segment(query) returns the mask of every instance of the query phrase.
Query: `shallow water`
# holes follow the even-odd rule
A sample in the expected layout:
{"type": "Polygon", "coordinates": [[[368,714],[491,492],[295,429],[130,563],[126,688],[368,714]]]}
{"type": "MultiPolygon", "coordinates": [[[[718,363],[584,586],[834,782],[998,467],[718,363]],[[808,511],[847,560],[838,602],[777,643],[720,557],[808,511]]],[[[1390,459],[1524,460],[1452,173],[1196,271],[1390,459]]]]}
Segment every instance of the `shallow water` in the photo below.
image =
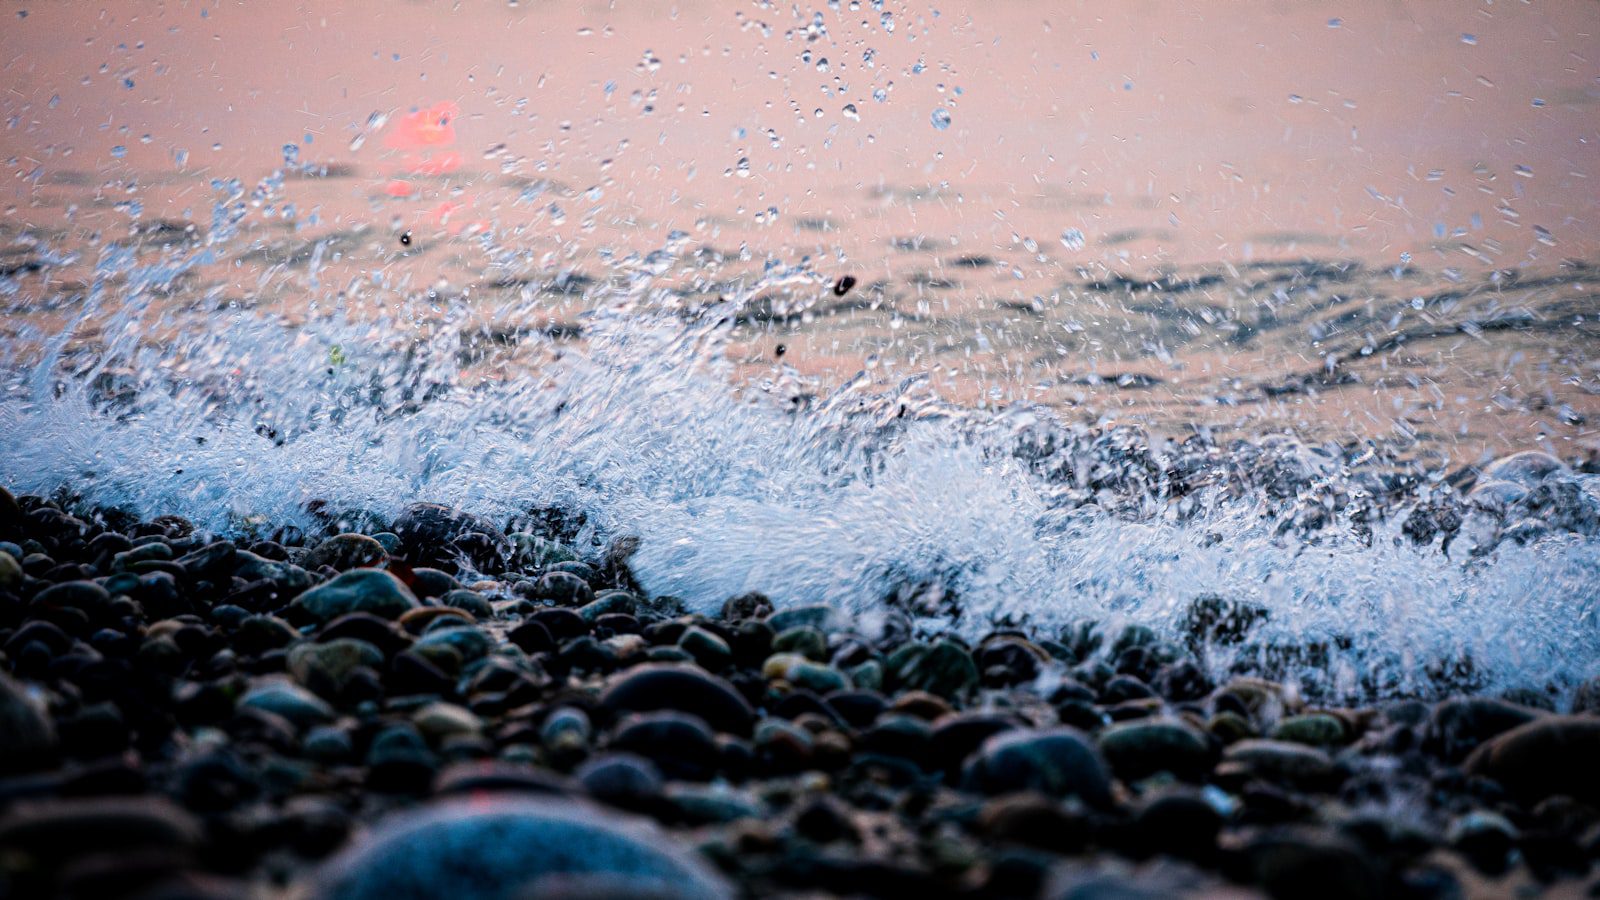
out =
{"type": "Polygon", "coordinates": [[[1375,2],[1339,17],[1181,11],[1050,22],[1019,9],[832,8],[800,11],[684,6],[675,14],[351,6],[324,19],[297,11],[118,7],[91,22],[57,7],[33,10],[6,34],[11,198],[2,224],[0,480],[20,491],[67,492],[149,513],[178,512],[222,533],[322,524],[307,504],[386,516],[421,498],[510,519],[560,508],[580,546],[638,536],[634,566],[646,589],[707,609],[746,589],[873,614],[895,595],[937,627],[980,633],[996,621],[1053,628],[1084,616],[1175,631],[1194,598],[1215,593],[1266,607],[1264,638],[1302,651],[1300,675],[1342,695],[1428,693],[1460,685],[1564,690],[1600,662],[1600,487],[1594,474],[1560,473],[1567,503],[1504,515],[1472,507],[1454,539],[1418,532],[1415,510],[1458,500],[1490,460],[1521,449],[1592,461],[1600,412],[1593,173],[1592,63],[1514,67],[1486,49],[1574,57],[1587,35],[1582,5],[1410,20],[1375,2]]]}

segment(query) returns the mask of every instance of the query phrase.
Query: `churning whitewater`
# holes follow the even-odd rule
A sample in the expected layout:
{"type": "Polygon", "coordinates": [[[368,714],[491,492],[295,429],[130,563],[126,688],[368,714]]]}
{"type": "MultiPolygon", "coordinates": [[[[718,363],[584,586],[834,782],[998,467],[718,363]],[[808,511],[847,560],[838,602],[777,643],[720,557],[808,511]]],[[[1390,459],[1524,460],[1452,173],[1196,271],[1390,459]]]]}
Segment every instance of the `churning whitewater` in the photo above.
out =
{"type": "Polygon", "coordinates": [[[864,615],[894,603],[919,614],[922,628],[979,634],[999,623],[1048,630],[1084,617],[1147,625],[1173,636],[1197,598],[1213,595],[1264,609],[1258,644],[1210,656],[1212,667],[1226,670],[1238,652],[1267,653],[1284,670],[1338,696],[1433,694],[1464,686],[1568,690],[1600,661],[1599,479],[1528,454],[1486,471],[1438,472],[1385,459],[1370,448],[1307,445],[1282,434],[1253,441],[1155,440],[1129,429],[1069,425],[1027,404],[982,411],[940,401],[923,379],[891,380],[870,370],[820,396],[789,369],[755,379],[736,378],[727,346],[752,299],[776,288],[822,296],[828,281],[809,269],[773,269],[729,299],[688,311],[653,286],[654,267],[637,266],[583,317],[581,347],[532,331],[517,346],[525,363],[469,378],[462,317],[436,297],[355,292],[294,328],[254,311],[228,307],[161,318],[145,297],[185,268],[181,263],[104,287],[59,334],[25,332],[10,341],[5,403],[0,408],[0,483],[145,515],[176,512],[221,535],[248,535],[289,523],[391,517],[416,500],[441,503],[508,523],[555,515],[576,545],[599,548],[624,535],[638,539],[630,564],[643,589],[712,612],[729,596],[760,589],[781,605],[823,602],[864,615]],[[114,340],[92,354],[62,352],[100,314],[114,340]]]}

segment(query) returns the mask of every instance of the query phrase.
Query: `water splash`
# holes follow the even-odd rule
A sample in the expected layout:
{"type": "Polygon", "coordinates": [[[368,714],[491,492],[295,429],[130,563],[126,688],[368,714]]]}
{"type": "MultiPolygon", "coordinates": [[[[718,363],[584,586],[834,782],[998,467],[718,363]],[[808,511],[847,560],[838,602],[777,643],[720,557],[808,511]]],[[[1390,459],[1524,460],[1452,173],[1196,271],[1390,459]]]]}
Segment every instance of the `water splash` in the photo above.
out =
{"type": "Polygon", "coordinates": [[[1046,632],[1080,618],[1149,625],[1173,635],[1194,598],[1214,594],[1259,605],[1269,613],[1258,638],[1281,646],[1337,649],[1315,666],[1324,686],[1344,695],[1432,692],[1440,665],[1469,663],[1474,684],[1568,687],[1600,661],[1600,543],[1564,532],[1471,555],[1408,539],[1400,512],[1426,495],[1374,458],[1279,438],[1222,447],[1205,442],[1152,442],[1135,433],[1067,426],[1040,409],[979,412],[942,402],[920,378],[890,384],[866,371],[832,393],[810,397],[792,371],[753,383],[736,377],[730,341],[757,300],[786,292],[799,309],[830,282],[807,267],[775,266],[724,299],[694,310],[655,283],[685,243],[679,237],[652,256],[619,262],[616,278],[594,286],[582,346],[532,331],[488,377],[462,358],[471,310],[428,293],[386,293],[370,308],[347,297],[294,327],[250,309],[191,310],[176,341],[155,338],[175,321],[152,312],[151,296],[209,258],[205,248],[147,267],[110,247],[101,255],[98,289],[59,333],[25,329],[13,343],[0,424],[0,479],[23,492],[65,491],[144,514],[177,512],[216,532],[243,533],[286,522],[315,527],[308,505],[389,516],[422,498],[509,520],[533,509],[559,507],[585,523],[575,542],[596,548],[618,534],[641,539],[632,563],[644,587],[708,612],[736,593],[759,589],[783,604],[822,602],[869,613],[897,592],[934,587],[944,604],[920,609],[927,625],[979,633],[996,623],[1025,624],[1046,632]],[[67,352],[100,316],[98,352],[67,352]]]}

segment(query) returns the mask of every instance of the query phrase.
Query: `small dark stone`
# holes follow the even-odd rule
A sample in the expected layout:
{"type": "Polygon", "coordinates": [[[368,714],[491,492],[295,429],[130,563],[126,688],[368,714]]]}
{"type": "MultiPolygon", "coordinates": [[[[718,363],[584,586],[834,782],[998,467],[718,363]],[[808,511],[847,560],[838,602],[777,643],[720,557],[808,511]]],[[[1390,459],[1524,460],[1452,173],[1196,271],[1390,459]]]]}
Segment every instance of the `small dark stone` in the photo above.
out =
{"type": "Polygon", "coordinates": [[[545,627],[554,641],[562,643],[590,632],[590,622],[571,609],[559,607],[539,610],[526,621],[538,623],[545,627]]]}
{"type": "Polygon", "coordinates": [[[1147,802],[1136,814],[1128,835],[1131,852],[1139,858],[1160,854],[1178,857],[1209,866],[1217,854],[1217,837],[1223,824],[1223,818],[1211,805],[1199,797],[1186,793],[1165,793],[1147,802]]]}
{"type": "Polygon", "coordinates": [[[593,590],[583,579],[571,573],[558,571],[547,573],[539,578],[534,586],[531,599],[542,601],[565,607],[580,607],[592,602],[594,598],[593,590]]]}
{"type": "Polygon", "coordinates": [[[461,587],[460,583],[448,573],[437,568],[425,567],[412,568],[409,586],[415,595],[424,599],[437,598],[461,587]]]}
{"type": "Polygon", "coordinates": [[[665,781],[658,767],[650,759],[636,754],[615,752],[592,758],[579,767],[575,774],[578,781],[595,798],[610,805],[633,810],[645,810],[661,796],[665,781]]]}
{"type": "Polygon", "coordinates": [[[395,521],[391,530],[400,540],[403,554],[413,566],[430,567],[452,567],[463,552],[453,544],[457,539],[469,533],[475,533],[487,539],[497,559],[510,559],[511,545],[494,525],[473,515],[436,504],[418,503],[406,508],[395,521]]]}
{"type": "Polygon", "coordinates": [[[319,621],[328,621],[350,612],[363,612],[390,619],[396,618],[418,605],[416,597],[405,585],[388,572],[376,569],[354,569],[300,595],[295,601],[295,605],[319,621]]]}
{"type": "Polygon", "coordinates": [[[673,711],[660,711],[631,716],[623,720],[611,740],[612,748],[645,757],[657,765],[665,776],[672,779],[707,780],[715,774],[717,750],[712,731],[697,717],[673,711]]]}
{"type": "Polygon", "coordinates": [[[377,540],[366,535],[347,533],[328,538],[304,557],[304,567],[314,570],[326,566],[339,571],[380,565],[388,559],[388,552],[377,540]]]}
{"type": "Polygon", "coordinates": [[[602,706],[614,711],[648,712],[658,710],[673,710],[698,716],[716,730],[748,736],[755,715],[747,701],[728,682],[694,667],[669,664],[645,664],[616,676],[607,686],[600,699],[602,706]]]}
{"type": "Polygon", "coordinates": [[[916,717],[902,714],[884,715],[862,734],[858,744],[862,751],[878,755],[906,759],[921,766],[929,755],[932,730],[926,722],[916,717]]]}
{"type": "Polygon", "coordinates": [[[1264,607],[1243,601],[1235,601],[1209,594],[1196,599],[1186,612],[1178,628],[1191,648],[1197,650],[1207,645],[1232,646],[1239,644],[1257,624],[1267,619],[1268,613],[1264,607]]]}
{"type": "MultiPolygon", "coordinates": [[[[733,896],[728,886],[697,858],[660,835],[596,808],[571,803],[521,797],[486,800],[458,800],[403,814],[305,880],[311,900],[387,900],[415,896],[446,896],[459,900],[488,900],[518,896],[542,875],[605,876],[610,896],[697,898],[712,900],[733,896]]],[[[577,896],[595,895],[595,891],[582,889],[577,896]]]]}
{"type": "Polygon", "coordinates": [[[1061,802],[1037,793],[1014,793],[986,802],[978,814],[978,826],[984,834],[997,841],[1030,847],[1056,854],[1076,854],[1084,849],[1091,836],[1090,823],[1081,815],[1070,812],[1061,802]]]}
{"type": "Polygon", "coordinates": [[[1490,876],[1499,876],[1507,870],[1511,863],[1510,854],[1516,847],[1520,834],[1514,825],[1498,814],[1476,811],[1457,818],[1449,827],[1446,838],[1451,847],[1464,857],[1481,872],[1490,876]]]}
{"type": "Polygon", "coordinates": [[[11,773],[30,770],[48,765],[54,760],[57,739],[54,727],[41,698],[34,696],[24,684],[0,672],[0,736],[0,773],[11,773]]]}
{"type": "Polygon", "coordinates": [[[1094,805],[1107,805],[1110,801],[1111,779],[1104,760],[1081,732],[1071,728],[1058,728],[1039,731],[1018,731],[1003,733],[989,738],[969,761],[964,774],[964,784],[969,789],[991,794],[1025,790],[1036,790],[1055,797],[1077,796],[1094,805]]]}
{"type": "Polygon", "coordinates": [[[929,760],[934,768],[953,778],[959,774],[966,760],[992,736],[1020,728],[1022,724],[1012,717],[1001,713],[965,712],[945,717],[935,723],[931,735],[929,760]]]}
{"type": "Polygon", "coordinates": [[[25,514],[14,496],[5,487],[0,487],[0,540],[13,541],[21,541],[24,535],[25,514]]]}
{"type": "Polygon", "coordinates": [[[1478,747],[1462,766],[1468,773],[1492,778],[1523,802],[1534,802],[1553,795],[1563,794],[1592,805],[1600,805],[1600,771],[1593,762],[1600,757],[1600,718],[1588,716],[1543,716],[1501,734],[1478,747]]]}
{"type": "Polygon", "coordinates": [[[1248,844],[1242,852],[1253,880],[1258,883],[1274,898],[1305,900],[1357,900],[1383,897],[1383,879],[1374,859],[1353,843],[1315,832],[1282,831],[1265,833],[1248,844]]]}
{"type": "Polygon", "coordinates": [[[557,646],[548,628],[538,621],[526,620],[511,630],[507,635],[507,639],[528,654],[553,652],[557,646]]]}
{"type": "Polygon", "coordinates": [[[1115,724],[1104,729],[1097,736],[1098,746],[1116,775],[1125,781],[1139,780],[1164,770],[1180,778],[1197,780],[1210,770],[1213,757],[1210,746],[1204,736],[1183,721],[1174,719],[1153,718],[1115,724]]]}
{"type": "Polygon", "coordinates": [[[833,709],[853,727],[862,728],[870,726],[889,706],[882,696],[873,691],[861,690],[846,690],[829,693],[824,698],[829,705],[833,709]]]}
{"type": "Polygon", "coordinates": [[[1495,699],[1480,697],[1446,699],[1434,706],[1425,731],[1424,748],[1451,763],[1461,762],[1478,746],[1498,735],[1528,723],[1542,715],[1540,711],[1495,699]]]}
{"type": "Polygon", "coordinates": [[[851,843],[859,843],[860,837],[856,824],[852,820],[848,809],[836,799],[823,795],[810,798],[799,805],[794,812],[794,831],[808,840],[822,844],[840,841],[851,843]]]}

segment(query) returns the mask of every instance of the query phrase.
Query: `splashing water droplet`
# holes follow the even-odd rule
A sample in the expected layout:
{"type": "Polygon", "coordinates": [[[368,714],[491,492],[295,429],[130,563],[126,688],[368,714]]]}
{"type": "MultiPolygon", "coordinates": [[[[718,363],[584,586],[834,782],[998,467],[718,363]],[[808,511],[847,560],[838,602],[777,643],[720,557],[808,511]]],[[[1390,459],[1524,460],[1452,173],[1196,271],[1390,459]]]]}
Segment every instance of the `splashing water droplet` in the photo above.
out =
{"type": "Polygon", "coordinates": [[[949,127],[952,120],[951,113],[945,107],[938,107],[932,113],[930,117],[931,123],[935,129],[943,131],[949,127]]]}

